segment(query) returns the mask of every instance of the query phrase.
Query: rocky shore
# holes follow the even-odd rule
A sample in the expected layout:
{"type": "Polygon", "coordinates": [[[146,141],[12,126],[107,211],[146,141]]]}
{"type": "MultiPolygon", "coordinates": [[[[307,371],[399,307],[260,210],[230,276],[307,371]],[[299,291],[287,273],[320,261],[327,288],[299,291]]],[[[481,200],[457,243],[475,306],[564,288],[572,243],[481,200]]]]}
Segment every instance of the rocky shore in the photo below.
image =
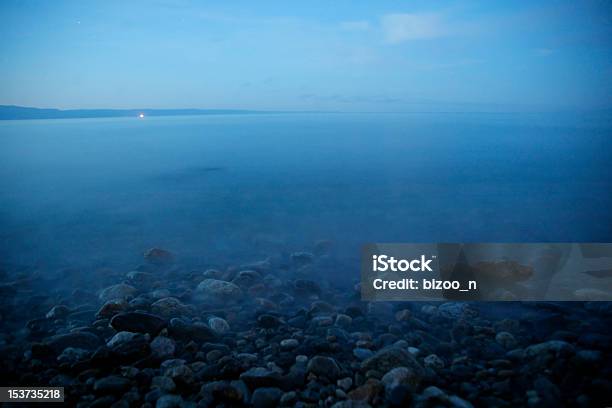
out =
{"type": "Polygon", "coordinates": [[[245,265],[203,270],[182,265],[174,255],[160,248],[146,252],[143,263],[130,271],[105,271],[102,277],[65,272],[63,278],[74,276],[77,280],[70,292],[51,289],[52,282],[31,272],[3,273],[0,289],[0,385],[64,386],[68,405],[82,407],[229,407],[236,406],[359,407],[376,406],[457,407],[509,407],[612,406],[612,307],[608,302],[536,303],[369,303],[360,301],[358,291],[350,285],[329,282],[317,269],[328,261],[326,244],[320,242],[311,252],[299,252],[245,265]]]}

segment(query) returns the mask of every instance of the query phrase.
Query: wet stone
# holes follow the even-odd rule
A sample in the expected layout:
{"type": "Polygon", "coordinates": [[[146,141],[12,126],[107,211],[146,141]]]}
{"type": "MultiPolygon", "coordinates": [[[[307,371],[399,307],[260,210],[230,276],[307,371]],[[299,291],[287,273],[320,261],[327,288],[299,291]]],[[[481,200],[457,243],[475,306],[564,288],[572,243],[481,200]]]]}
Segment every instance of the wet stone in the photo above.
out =
{"type": "Polygon", "coordinates": [[[125,299],[129,298],[133,296],[137,293],[137,289],[132,286],[124,284],[117,284],[106,288],[99,293],[99,299],[104,302],[115,299],[125,299]]]}
{"type": "Polygon", "coordinates": [[[353,349],[353,354],[358,360],[362,361],[366,360],[374,355],[374,354],[371,350],[364,348],[357,348],[353,349]]]}
{"type": "Polygon", "coordinates": [[[54,306],[46,315],[46,318],[51,319],[60,319],[65,317],[70,313],[70,309],[66,306],[62,305],[56,305],[58,306],[54,306]]]}
{"type": "Polygon", "coordinates": [[[226,320],[222,318],[218,317],[210,317],[208,320],[208,326],[218,335],[222,335],[230,331],[230,326],[226,320]]]}
{"type": "Polygon", "coordinates": [[[332,380],[336,379],[340,373],[340,368],[334,358],[323,356],[314,356],[308,363],[307,367],[307,371],[314,374],[318,376],[323,376],[328,378],[332,380]]]}
{"type": "Polygon", "coordinates": [[[125,391],[129,388],[131,383],[129,379],[117,376],[108,376],[100,379],[95,382],[93,388],[95,392],[100,393],[119,393],[125,391]]]}
{"type": "Polygon", "coordinates": [[[273,387],[263,387],[255,390],[252,395],[251,402],[254,408],[272,408],[277,406],[283,394],[281,389],[273,387]]]}
{"type": "Polygon", "coordinates": [[[160,359],[168,358],[173,356],[176,350],[176,345],[175,341],[167,337],[163,336],[158,336],[154,338],[150,345],[151,351],[154,356],[160,359]]]}
{"type": "Polygon", "coordinates": [[[172,253],[166,250],[159,248],[151,248],[144,253],[144,259],[148,262],[155,265],[162,265],[172,263],[174,259],[174,257],[172,253]]]}
{"type": "Polygon", "coordinates": [[[155,314],[159,315],[163,317],[168,318],[180,316],[187,311],[187,307],[180,301],[176,298],[172,297],[163,297],[151,304],[151,311],[155,314]]]}
{"type": "Polygon", "coordinates": [[[143,333],[149,333],[153,335],[158,333],[167,325],[166,320],[159,316],[153,314],[138,312],[126,312],[115,315],[111,320],[110,324],[116,331],[127,331],[143,333]]]}
{"type": "Polygon", "coordinates": [[[503,331],[496,334],[495,338],[496,342],[500,344],[503,347],[508,350],[515,348],[517,344],[517,342],[515,338],[512,334],[508,332],[503,331]]]}
{"type": "Polygon", "coordinates": [[[70,332],[72,333],[63,334],[50,337],[44,340],[45,344],[58,353],[62,352],[67,347],[79,348],[87,350],[92,350],[101,344],[101,340],[98,337],[91,333],[85,332],[70,332]]]}
{"type": "Polygon", "coordinates": [[[285,339],[280,342],[281,349],[282,348],[286,350],[290,350],[295,348],[299,346],[299,341],[295,339],[285,339]]]}

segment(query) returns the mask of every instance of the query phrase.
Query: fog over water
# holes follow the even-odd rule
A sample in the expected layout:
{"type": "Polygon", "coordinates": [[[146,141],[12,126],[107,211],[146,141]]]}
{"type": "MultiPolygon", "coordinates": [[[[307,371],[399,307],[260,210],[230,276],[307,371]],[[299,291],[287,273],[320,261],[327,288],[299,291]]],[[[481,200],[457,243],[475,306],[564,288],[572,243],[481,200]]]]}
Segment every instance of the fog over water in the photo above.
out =
{"type": "Polygon", "coordinates": [[[360,246],[366,242],[507,241],[610,241],[612,237],[612,174],[609,170],[612,154],[609,124],[548,115],[484,114],[282,114],[262,115],[15,121],[0,122],[0,258],[9,270],[18,265],[52,271],[57,268],[102,266],[128,268],[138,264],[144,251],[154,245],[174,252],[179,259],[198,265],[224,265],[258,260],[277,253],[310,249],[317,239],[334,240],[339,264],[334,273],[356,280],[359,275],[357,260],[360,246]]]}

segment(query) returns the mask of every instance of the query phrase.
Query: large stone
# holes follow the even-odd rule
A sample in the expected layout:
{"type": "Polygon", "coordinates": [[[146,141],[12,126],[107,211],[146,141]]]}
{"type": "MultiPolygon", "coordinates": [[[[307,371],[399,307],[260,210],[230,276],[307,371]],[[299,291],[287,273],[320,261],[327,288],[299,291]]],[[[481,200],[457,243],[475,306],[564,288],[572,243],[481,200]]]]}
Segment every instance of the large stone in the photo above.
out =
{"type": "Polygon", "coordinates": [[[124,331],[120,331],[113,336],[107,343],[107,347],[111,348],[115,348],[121,345],[129,342],[133,340],[133,339],[142,334],[132,332],[124,331]]]}
{"type": "Polygon", "coordinates": [[[273,408],[277,406],[280,399],[283,394],[280,388],[272,387],[262,387],[264,388],[259,388],[254,391],[251,399],[251,403],[254,408],[273,408]]]}
{"type": "Polygon", "coordinates": [[[183,340],[206,341],[215,339],[217,336],[213,330],[205,324],[200,322],[192,323],[180,318],[174,318],[170,320],[168,329],[171,336],[183,340]]]}
{"type": "Polygon", "coordinates": [[[144,257],[147,262],[157,265],[161,265],[165,264],[172,263],[174,259],[174,257],[172,253],[166,250],[159,248],[152,248],[145,252],[144,257]]]}
{"type": "Polygon", "coordinates": [[[418,387],[420,383],[422,378],[418,375],[411,369],[407,367],[397,367],[390,370],[383,376],[381,381],[385,387],[387,393],[389,396],[392,392],[393,388],[399,385],[408,386],[410,390],[414,392],[418,387]]]}
{"type": "Polygon", "coordinates": [[[213,316],[208,319],[208,325],[216,334],[221,335],[222,335],[230,331],[230,327],[226,320],[219,317],[213,316]]]}
{"type": "Polygon", "coordinates": [[[130,386],[130,381],[129,379],[117,376],[109,376],[100,379],[95,382],[93,388],[95,392],[103,394],[120,393],[126,391],[130,386]]]}
{"type": "Polygon", "coordinates": [[[98,311],[96,315],[101,318],[109,318],[115,315],[128,309],[128,302],[124,299],[113,299],[104,303],[98,311]]]}
{"type": "Polygon", "coordinates": [[[395,347],[388,347],[379,351],[373,356],[362,362],[361,366],[363,370],[375,370],[383,372],[386,372],[396,367],[406,367],[412,369],[417,375],[422,376],[424,371],[422,366],[418,362],[410,353],[403,349],[395,347]]]}
{"type": "Polygon", "coordinates": [[[261,387],[273,387],[278,385],[281,379],[280,375],[277,371],[273,371],[267,368],[261,367],[255,367],[248,370],[240,375],[240,379],[246,383],[249,388],[253,389],[261,387]]]}
{"type": "Polygon", "coordinates": [[[70,309],[66,306],[62,305],[55,305],[45,316],[49,319],[60,319],[65,317],[70,313],[70,309]]]}
{"type": "Polygon", "coordinates": [[[230,282],[214,279],[204,279],[198,286],[196,290],[198,297],[204,302],[221,304],[236,303],[240,301],[242,296],[242,290],[236,285],[230,282]]]}
{"type": "Polygon", "coordinates": [[[115,315],[111,320],[110,323],[113,328],[118,331],[127,331],[143,333],[149,333],[154,335],[160,332],[167,324],[166,320],[159,316],[147,313],[137,312],[127,312],[115,315]]]}
{"type": "Polygon", "coordinates": [[[168,358],[174,355],[176,349],[176,345],[175,341],[167,337],[162,336],[158,336],[151,342],[150,346],[152,354],[159,359],[163,359],[168,358]]]}
{"type": "Polygon", "coordinates": [[[167,318],[173,317],[177,317],[185,313],[188,308],[180,301],[176,298],[172,297],[165,297],[158,300],[151,305],[151,311],[156,314],[160,315],[167,318]]]}
{"type": "Polygon", "coordinates": [[[337,363],[333,358],[324,356],[314,356],[308,363],[307,367],[307,371],[314,374],[318,376],[324,376],[332,380],[336,380],[339,375],[341,370],[337,363]]]}
{"type": "Polygon", "coordinates": [[[99,295],[99,299],[104,302],[115,299],[126,299],[135,295],[138,290],[132,286],[122,283],[120,284],[113,285],[102,290],[99,295]]]}
{"type": "Polygon", "coordinates": [[[95,335],[88,332],[72,332],[66,334],[56,335],[45,339],[44,343],[47,345],[57,353],[60,353],[68,347],[77,348],[88,350],[92,350],[98,347],[103,342],[95,335]]]}

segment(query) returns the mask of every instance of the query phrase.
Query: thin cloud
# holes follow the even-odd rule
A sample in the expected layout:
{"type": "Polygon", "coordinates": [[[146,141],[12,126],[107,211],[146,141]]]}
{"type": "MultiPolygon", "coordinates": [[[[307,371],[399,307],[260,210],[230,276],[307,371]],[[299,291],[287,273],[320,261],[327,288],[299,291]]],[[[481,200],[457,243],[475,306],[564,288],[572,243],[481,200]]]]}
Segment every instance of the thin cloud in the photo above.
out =
{"type": "Polygon", "coordinates": [[[436,13],[400,13],[396,14],[388,14],[382,17],[381,21],[381,25],[386,42],[394,44],[415,40],[428,39],[440,37],[448,35],[448,29],[442,16],[436,13]]]}

